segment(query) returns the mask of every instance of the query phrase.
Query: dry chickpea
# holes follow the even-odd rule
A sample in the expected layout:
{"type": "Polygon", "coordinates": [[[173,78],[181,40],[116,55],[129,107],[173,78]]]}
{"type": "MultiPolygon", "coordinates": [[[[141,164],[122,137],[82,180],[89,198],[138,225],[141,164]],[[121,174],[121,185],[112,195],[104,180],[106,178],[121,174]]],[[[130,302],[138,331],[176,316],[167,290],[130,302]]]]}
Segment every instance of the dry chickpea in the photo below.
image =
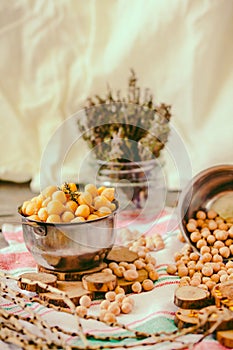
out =
{"type": "Polygon", "coordinates": [[[109,324],[114,324],[116,321],[116,316],[112,313],[107,311],[107,313],[106,311],[103,317],[103,321],[109,324]]]}
{"type": "Polygon", "coordinates": [[[199,254],[195,252],[191,252],[193,253],[190,253],[190,259],[194,261],[198,261],[199,259],[199,254]]]}
{"type": "Polygon", "coordinates": [[[216,229],[217,229],[218,225],[217,224],[214,220],[209,220],[208,224],[208,228],[212,231],[216,229]]]}
{"type": "Polygon", "coordinates": [[[200,210],[196,213],[196,218],[199,219],[205,220],[206,218],[206,213],[204,211],[200,210]]]}
{"type": "Polygon", "coordinates": [[[216,262],[212,264],[213,270],[215,273],[221,270],[221,268],[220,263],[216,262]]]}
{"type": "Polygon", "coordinates": [[[207,239],[210,234],[210,232],[208,229],[201,232],[203,238],[206,239],[207,239]]]}
{"type": "Polygon", "coordinates": [[[209,281],[210,281],[210,277],[206,276],[203,276],[202,279],[202,283],[205,284],[209,281]]]}
{"type": "Polygon", "coordinates": [[[225,266],[227,267],[225,268],[233,268],[233,261],[232,260],[228,260],[230,261],[227,261],[225,266]]]}
{"type": "Polygon", "coordinates": [[[100,304],[100,309],[102,309],[107,310],[110,305],[110,301],[108,300],[103,300],[100,304]]]}
{"type": "Polygon", "coordinates": [[[202,272],[203,276],[207,276],[208,277],[212,275],[213,273],[213,268],[210,266],[208,266],[204,265],[202,269],[202,272]]]}
{"type": "Polygon", "coordinates": [[[84,306],[79,305],[79,306],[76,307],[76,312],[79,317],[84,318],[87,314],[87,308],[84,306]]]}
{"type": "Polygon", "coordinates": [[[106,292],[105,297],[106,300],[111,301],[109,302],[115,301],[116,293],[113,291],[108,291],[110,292],[106,292]]]}
{"type": "Polygon", "coordinates": [[[80,298],[79,303],[80,305],[85,307],[88,308],[90,307],[91,303],[91,299],[88,295],[84,295],[80,298]]]}
{"type": "Polygon", "coordinates": [[[190,282],[190,285],[193,286],[199,286],[200,284],[200,280],[196,278],[192,278],[190,282]]]}
{"type": "Polygon", "coordinates": [[[177,237],[180,242],[185,243],[186,241],[186,240],[182,233],[180,232],[178,232],[177,237]]]}
{"type": "Polygon", "coordinates": [[[227,274],[225,275],[220,276],[220,282],[222,283],[228,280],[228,275],[227,274]]]}
{"type": "Polygon", "coordinates": [[[189,276],[192,278],[195,272],[195,269],[190,268],[188,269],[189,271],[189,276]]]}
{"type": "Polygon", "coordinates": [[[119,262],[119,266],[123,266],[126,270],[127,269],[129,264],[127,263],[129,262],[121,261],[123,262],[119,262]]]}
{"type": "Polygon", "coordinates": [[[140,282],[137,281],[133,283],[131,287],[132,291],[135,293],[141,293],[142,289],[142,286],[140,282]]]}
{"type": "Polygon", "coordinates": [[[214,244],[216,240],[215,236],[210,234],[207,238],[207,241],[209,245],[213,245],[214,244]]]}
{"type": "Polygon", "coordinates": [[[123,275],[126,280],[129,281],[133,281],[137,279],[138,277],[138,272],[135,270],[129,269],[131,270],[128,270],[124,271],[123,275]]]}
{"type": "Polygon", "coordinates": [[[222,270],[222,269],[218,271],[218,275],[220,276],[225,275],[227,275],[227,271],[226,270],[222,270]]]}
{"type": "Polygon", "coordinates": [[[231,247],[229,246],[233,244],[233,240],[230,238],[226,240],[225,243],[226,246],[231,247]]]}
{"type": "Polygon", "coordinates": [[[154,265],[150,263],[149,263],[147,264],[146,264],[145,268],[148,272],[155,269],[154,265]]]}
{"type": "Polygon", "coordinates": [[[189,285],[191,281],[191,278],[188,276],[185,276],[181,277],[180,281],[180,285],[189,285]]]}
{"type": "Polygon", "coordinates": [[[86,204],[82,204],[78,206],[75,212],[76,217],[77,216],[80,216],[86,218],[90,215],[90,207],[86,204]]]}
{"type": "Polygon", "coordinates": [[[118,302],[115,302],[115,301],[111,303],[110,304],[107,310],[108,312],[112,313],[117,316],[120,315],[121,311],[120,304],[119,306],[118,302]]]}
{"type": "Polygon", "coordinates": [[[214,254],[216,255],[213,255],[212,261],[215,262],[222,262],[223,260],[222,256],[218,254],[214,254]]]}
{"type": "Polygon", "coordinates": [[[213,247],[212,246],[211,251],[212,256],[213,256],[219,253],[219,250],[216,248],[213,247]]]}
{"type": "Polygon", "coordinates": [[[210,253],[210,247],[208,246],[202,246],[200,250],[201,255],[204,255],[206,253],[210,253]]]}
{"type": "Polygon", "coordinates": [[[182,258],[182,253],[178,252],[177,251],[174,255],[174,260],[176,261],[180,260],[181,256],[182,258]]]}
{"type": "Polygon", "coordinates": [[[227,231],[228,229],[228,225],[227,224],[223,222],[224,223],[220,223],[218,226],[219,229],[222,230],[227,231]]]}
{"type": "Polygon", "coordinates": [[[214,274],[210,277],[212,281],[215,281],[213,282],[218,283],[220,279],[220,276],[216,273],[214,274]]]}
{"type": "Polygon", "coordinates": [[[149,291],[153,289],[154,287],[153,281],[149,279],[145,279],[142,283],[142,287],[144,291],[149,291]]]}
{"type": "Polygon", "coordinates": [[[217,240],[222,241],[226,240],[228,237],[228,233],[227,231],[219,230],[219,229],[214,232],[216,232],[215,235],[217,240]]]}
{"type": "Polygon", "coordinates": [[[218,240],[214,243],[214,247],[218,249],[220,249],[220,248],[225,246],[225,245],[222,241],[218,240]]]}
{"type": "Polygon", "coordinates": [[[156,258],[151,255],[152,254],[147,253],[145,257],[145,263],[150,263],[154,265],[155,267],[156,265],[156,258]]]}
{"type": "Polygon", "coordinates": [[[207,245],[207,243],[205,239],[202,239],[198,240],[198,241],[196,245],[199,250],[200,248],[207,245]]]}
{"type": "Polygon", "coordinates": [[[125,268],[128,270],[136,270],[136,266],[132,263],[128,263],[127,267],[125,268]]]}
{"type": "Polygon", "coordinates": [[[177,268],[176,265],[172,264],[171,264],[167,266],[166,272],[169,274],[173,275],[177,272],[177,268]]]}
{"type": "Polygon", "coordinates": [[[142,261],[138,259],[134,261],[134,265],[135,265],[137,270],[139,270],[145,267],[146,264],[142,261]]]}
{"type": "Polygon", "coordinates": [[[186,226],[186,227],[189,233],[190,231],[190,233],[196,231],[197,227],[193,222],[188,222],[186,226]]]}
{"type": "Polygon", "coordinates": [[[208,220],[209,219],[214,219],[218,216],[217,215],[216,211],[212,210],[209,210],[207,213],[208,220]]]}
{"type": "Polygon", "coordinates": [[[196,265],[196,271],[201,271],[204,265],[203,264],[201,261],[198,261],[196,265]]]}
{"type": "Polygon", "coordinates": [[[122,266],[118,266],[118,267],[113,269],[113,273],[118,277],[120,278],[124,276],[125,268],[122,266]]]}
{"type": "Polygon", "coordinates": [[[116,286],[115,290],[114,290],[116,294],[125,294],[125,292],[123,288],[119,286],[116,286]]]}
{"type": "Polygon", "coordinates": [[[116,303],[117,301],[120,305],[125,297],[126,297],[124,293],[120,293],[116,295],[115,299],[116,303]]]}
{"type": "Polygon", "coordinates": [[[229,248],[225,246],[226,247],[221,247],[219,250],[220,255],[224,258],[228,258],[230,255],[230,249],[229,248]]]}
{"type": "Polygon", "coordinates": [[[233,268],[228,268],[227,271],[228,275],[229,275],[233,274],[233,268]]]}
{"type": "Polygon", "coordinates": [[[206,282],[206,285],[210,291],[211,291],[216,284],[213,280],[210,280],[206,282]]]}
{"type": "Polygon", "coordinates": [[[153,281],[157,281],[159,279],[159,275],[157,271],[155,270],[150,270],[148,276],[149,274],[149,278],[153,281]]]}
{"type": "Polygon", "coordinates": [[[184,265],[182,267],[182,265],[178,267],[178,273],[179,277],[189,276],[188,275],[189,271],[187,267],[184,265]]]}
{"type": "Polygon", "coordinates": [[[210,262],[212,259],[212,255],[210,253],[207,253],[203,254],[203,255],[201,259],[203,263],[210,262]]]}
{"type": "Polygon", "coordinates": [[[109,263],[108,267],[112,270],[115,270],[113,269],[118,268],[119,265],[115,262],[110,262],[112,263],[109,263]]]}
{"type": "Polygon", "coordinates": [[[204,225],[204,220],[200,219],[197,219],[196,224],[197,222],[197,227],[198,227],[202,228],[204,225]]]}
{"type": "Polygon", "coordinates": [[[128,302],[123,302],[125,303],[122,303],[121,307],[121,311],[126,314],[130,313],[131,312],[133,308],[132,304],[128,302]]]}
{"type": "Polygon", "coordinates": [[[187,267],[190,269],[195,269],[196,267],[196,262],[192,260],[187,263],[187,267]]]}
{"type": "Polygon", "coordinates": [[[201,233],[197,231],[195,231],[191,233],[190,238],[193,243],[197,243],[202,237],[201,233]]]}

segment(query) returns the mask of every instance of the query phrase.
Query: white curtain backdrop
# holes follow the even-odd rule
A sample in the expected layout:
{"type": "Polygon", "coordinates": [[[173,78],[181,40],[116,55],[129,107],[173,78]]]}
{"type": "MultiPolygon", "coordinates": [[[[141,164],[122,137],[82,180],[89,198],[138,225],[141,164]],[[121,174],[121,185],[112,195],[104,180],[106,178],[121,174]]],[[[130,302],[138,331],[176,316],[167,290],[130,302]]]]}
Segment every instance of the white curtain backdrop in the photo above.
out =
{"type": "MultiPolygon", "coordinates": [[[[69,140],[73,140],[78,131],[75,125],[62,128],[62,132],[54,140],[51,151],[51,138],[64,121],[82,108],[87,97],[96,93],[105,94],[107,82],[114,90],[126,88],[130,68],[134,68],[139,79],[139,85],[152,89],[156,103],[165,102],[172,105],[172,128],[182,141],[189,158],[192,172],[185,172],[189,165],[182,164],[178,176],[175,170],[178,154],[166,155],[173,152],[173,140],[164,155],[169,189],[181,187],[179,176],[190,177],[205,168],[220,163],[233,163],[233,0],[227,0],[69,0],[2,0],[0,4],[0,173],[0,179],[21,182],[32,180],[32,188],[36,190],[40,185],[40,173],[47,172],[48,182],[58,181],[57,168],[65,146],[69,148],[69,140]],[[47,151],[48,160],[44,169],[40,167],[41,161],[47,151]]],[[[79,141],[69,151],[66,158],[62,160],[63,168],[63,179],[74,179],[88,150],[84,142],[79,141]]]]}

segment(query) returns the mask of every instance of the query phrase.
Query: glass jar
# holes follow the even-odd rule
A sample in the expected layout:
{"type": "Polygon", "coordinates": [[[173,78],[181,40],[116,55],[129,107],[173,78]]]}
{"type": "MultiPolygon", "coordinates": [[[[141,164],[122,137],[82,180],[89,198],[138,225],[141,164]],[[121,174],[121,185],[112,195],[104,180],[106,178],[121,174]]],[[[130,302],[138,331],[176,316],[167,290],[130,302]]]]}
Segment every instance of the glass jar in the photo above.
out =
{"type": "Polygon", "coordinates": [[[119,222],[125,222],[125,220],[129,223],[136,221],[145,223],[152,222],[164,208],[166,197],[166,185],[165,176],[163,170],[163,166],[155,159],[137,162],[109,162],[97,160],[98,168],[96,174],[96,182],[97,186],[101,186],[116,187],[116,198],[119,202],[118,219],[119,222]]]}

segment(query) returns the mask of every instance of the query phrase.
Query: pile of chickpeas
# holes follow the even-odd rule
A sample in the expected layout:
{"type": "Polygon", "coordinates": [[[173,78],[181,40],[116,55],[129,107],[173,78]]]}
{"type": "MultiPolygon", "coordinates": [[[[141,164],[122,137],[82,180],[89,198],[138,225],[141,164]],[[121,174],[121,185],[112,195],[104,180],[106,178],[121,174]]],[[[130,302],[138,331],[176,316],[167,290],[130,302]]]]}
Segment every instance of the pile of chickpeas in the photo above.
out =
{"type": "MultiPolygon", "coordinates": [[[[132,282],[131,289],[133,293],[138,294],[142,292],[146,292],[152,290],[154,287],[154,282],[159,279],[159,275],[156,269],[156,260],[150,253],[152,250],[152,245],[146,246],[147,238],[143,236],[137,240],[137,245],[133,248],[137,251],[138,257],[133,263],[122,261],[118,263],[114,262],[110,262],[107,267],[102,270],[102,272],[113,274],[120,278],[123,278],[127,281],[132,282]],[[148,277],[141,282],[137,280],[139,276],[138,270],[145,269],[148,273],[148,277]]],[[[123,313],[124,314],[132,312],[134,305],[134,299],[131,297],[125,294],[125,290],[119,285],[114,289],[116,290],[105,293],[105,299],[100,304],[100,309],[99,318],[107,323],[112,323],[116,322],[116,317],[123,313]]],[[[91,304],[91,300],[89,296],[82,296],[77,307],[77,312],[80,317],[85,317],[91,304]]],[[[164,243],[162,237],[157,234],[150,236],[164,248],[164,243]]]]}
{"type": "Polygon", "coordinates": [[[194,251],[192,247],[186,243],[180,252],[176,252],[174,258],[176,263],[167,266],[167,273],[174,275],[178,275],[180,278],[180,285],[189,285],[196,286],[211,291],[216,284],[222,282],[229,280],[233,280],[233,261],[227,260],[233,253],[233,224],[231,219],[225,220],[219,216],[217,214],[214,210],[207,211],[199,210],[194,218],[189,219],[186,226],[187,229],[190,234],[190,239],[196,246],[200,253],[194,251]]]}
{"type": "Polygon", "coordinates": [[[198,250],[200,250],[201,255],[207,254],[209,255],[205,255],[206,259],[209,257],[210,261],[217,262],[221,262],[225,258],[229,258],[230,255],[233,255],[233,224],[231,220],[227,221],[222,218],[213,210],[207,212],[200,210],[196,212],[196,217],[189,219],[186,225],[187,230],[190,234],[190,239],[196,246],[198,250]]]}
{"type": "Polygon", "coordinates": [[[49,223],[74,223],[97,219],[110,214],[116,209],[116,205],[113,202],[115,194],[114,188],[106,188],[104,185],[98,188],[92,184],[87,184],[85,187],[83,192],[78,191],[76,184],[70,183],[60,187],[54,186],[50,186],[44,189],[39,195],[34,197],[30,200],[24,202],[21,208],[22,214],[28,217],[28,219],[49,223]]]}

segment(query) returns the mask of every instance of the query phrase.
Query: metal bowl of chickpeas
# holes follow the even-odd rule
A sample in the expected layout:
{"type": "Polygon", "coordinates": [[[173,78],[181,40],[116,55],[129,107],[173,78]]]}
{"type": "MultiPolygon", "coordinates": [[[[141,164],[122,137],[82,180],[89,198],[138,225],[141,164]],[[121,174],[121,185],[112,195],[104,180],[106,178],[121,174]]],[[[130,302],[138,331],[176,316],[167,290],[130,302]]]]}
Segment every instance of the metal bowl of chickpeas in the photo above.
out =
{"type": "Polygon", "coordinates": [[[65,183],[59,187],[57,186],[50,186],[44,189],[40,194],[25,202],[20,206],[18,211],[21,216],[24,239],[27,248],[34,258],[37,264],[42,267],[47,269],[59,271],[80,271],[89,269],[99,265],[111,249],[114,243],[115,237],[115,223],[118,204],[115,198],[114,188],[97,187],[93,184],[88,184],[81,190],[73,183],[65,183]]]}
{"type": "Polygon", "coordinates": [[[178,204],[178,216],[180,224],[181,233],[189,244],[201,255],[208,253],[211,262],[221,262],[226,259],[233,259],[233,165],[228,164],[224,164],[211,167],[204,170],[195,176],[185,189],[181,193],[178,204]]]}

